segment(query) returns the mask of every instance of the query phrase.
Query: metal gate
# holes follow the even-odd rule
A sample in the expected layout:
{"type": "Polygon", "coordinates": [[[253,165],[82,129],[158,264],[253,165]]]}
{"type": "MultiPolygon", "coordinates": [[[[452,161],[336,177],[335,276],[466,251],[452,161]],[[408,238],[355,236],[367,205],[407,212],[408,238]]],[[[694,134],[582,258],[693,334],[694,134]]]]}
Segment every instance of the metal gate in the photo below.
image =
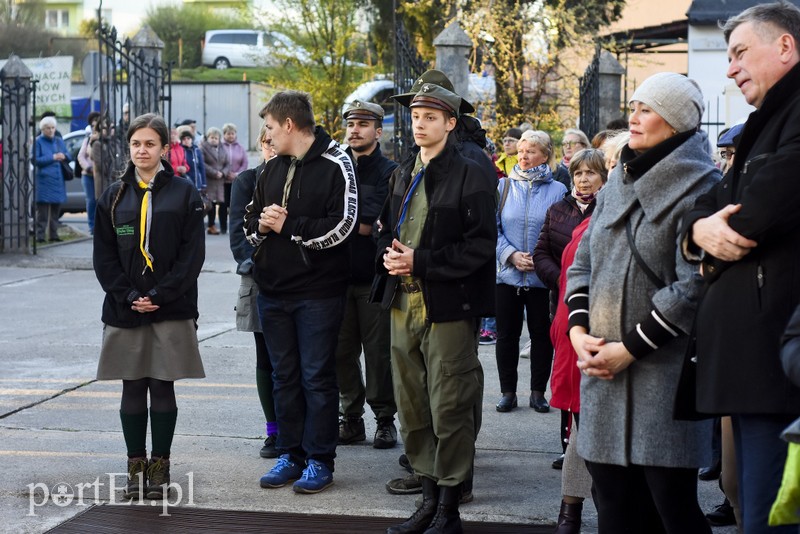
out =
{"type": "MultiPolygon", "coordinates": [[[[397,94],[408,92],[417,78],[426,70],[425,63],[413,45],[402,20],[397,14],[396,8],[394,12],[395,40],[395,62],[394,83],[397,94]]],[[[394,106],[395,113],[394,136],[394,159],[399,162],[404,158],[410,149],[414,146],[411,125],[410,110],[395,101],[394,106]]]]}
{"type": "MultiPolygon", "coordinates": [[[[31,164],[32,152],[32,143],[36,133],[35,116],[35,86],[28,73],[28,77],[15,77],[2,80],[2,97],[0,105],[0,123],[3,127],[2,136],[2,158],[0,182],[0,252],[35,253],[35,240],[31,232],[34,223],[35,211],[35,181],[31,164]]],[[[15,61],[22,62],[13,55],[9,62],[15,61]]]]}
{"type": "Polygon", "coordinates": [[[592,62],[587,68],[583,77],[580,78],[580,129],[591,139],[600,129],[600,74],[599,70],[600,48],[598,45],[592,62]]]}
{"type": "MultiPolygon", "coordinates": [[[[161,66],[161,52],[163,45],[149,28],[143,29],[133,40],[126,38],[124,42],[120,41],[116,28],[105,25],[101,22],[98,37],[99,54],[97,58],[99,63],[96,67],[99,74],[99,91],[100,111],[113,124],[119,125],[120,129],[127,129],[126,121],[122,119],[123,107],[127,105],[130,118],[146,113],[157,113],[164,117],[168,125],[171,125],[171,65],[161,66]]],[[[98,8],[98,21],[101,21],[100,12],[98,8]]],[[[124,137],[125,131],[116,134],[124,137]]]]}

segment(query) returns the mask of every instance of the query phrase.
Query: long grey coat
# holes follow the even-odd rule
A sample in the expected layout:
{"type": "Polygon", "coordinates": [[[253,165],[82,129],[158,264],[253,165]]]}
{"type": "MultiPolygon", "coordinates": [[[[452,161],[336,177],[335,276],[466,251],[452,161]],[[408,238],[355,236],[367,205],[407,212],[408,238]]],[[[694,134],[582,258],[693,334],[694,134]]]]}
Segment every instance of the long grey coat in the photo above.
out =
{"type": "Polygon", "coordinates": [[[683,260],[677,242],[680,221],[683,214],[694,205],[695,198],[721,179],[706,150],[705,136],[699,133],[692,136],[635,181],[624,173],[622,164],[616,167],[598,197],[595,211],[568,273],[567,297],[582,288],[589,288],[590,334],[616,342],[648,317],[653,307],[682,331],[681,335],[634,363],[610,381],[581,376],[581,420],[577,451],[583,458],[598,463],[693,468],[709,464],[710,424],[672,420],[675,393],[701,286],[701,279],[696,268],[683,260]],[[637,248],[647,264],[668,285],[659,291],[634,260],[626,237],[625,220],[629,210],[637,248]]]}

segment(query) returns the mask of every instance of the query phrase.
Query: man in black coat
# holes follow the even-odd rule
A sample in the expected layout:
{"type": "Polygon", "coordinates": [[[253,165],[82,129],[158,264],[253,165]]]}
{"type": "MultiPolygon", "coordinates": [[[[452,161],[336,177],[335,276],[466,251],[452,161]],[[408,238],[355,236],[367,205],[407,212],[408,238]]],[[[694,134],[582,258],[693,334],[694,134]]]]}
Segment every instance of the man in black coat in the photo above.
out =
{"type": "MultiPolygon", "coordinates": [[[[686,221],[682,251],[688,260],[702,261],[702,272],[709,284],[697,317],[697,409],[704,413],[733,415],[744,532],[766,532],[768,514],[781,482],[787,447],[779,438],[780,431],[800,413],[800,388],[792,385],[782,371],[779,357],[781,336],[792,313],[800,301],[800,211],[796,206],[797,169],[800,159],[800,9],[784,2],[757,5],[728,20],[723,28],[728,45],[729,68],[727,74],[741,90],[748,103],[756,107],[744,127],[733,164],[723,180],[699,200],[686,221]]],[[[785,532],[778,527],[768,532],[785,532]]]]}
{"type": "Polygon", "coordinates": [[[344,317],[339,334],[336,355],[336,370],[340,393],[339,444],[350,444],[366,440],[363,416],[365,400],[375,414],[377,425],[372,446],[379,449],[393,448],[397,443],[397,433],[393,420],[397,410],[394,398],[391,369],[389,313],[376,303],[369,302],[372,282],[375,275],[375,259],[377,246],[372,229],[387,197],[389,177],[397,165],[382,154],[378,140],[381,134],[384,111],[380,105],[355,100],[347,105],[343,114],[346,125],[347,152],[356,164],[359,183],[359,215],[356,235],[349,244],[351,254],[350,275],[346,297],[344,317]],[[359,359],[363,349],[366,372],[366,385],[363,380],[359,359]]]}

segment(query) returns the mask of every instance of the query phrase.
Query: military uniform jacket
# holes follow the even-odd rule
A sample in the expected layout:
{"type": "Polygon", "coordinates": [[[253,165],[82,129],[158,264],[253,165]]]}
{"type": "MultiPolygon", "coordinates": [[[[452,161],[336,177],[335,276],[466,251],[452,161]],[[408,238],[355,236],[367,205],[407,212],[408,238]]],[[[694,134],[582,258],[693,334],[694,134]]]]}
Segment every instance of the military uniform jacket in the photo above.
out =
{"type": "MultiPolygon", "coordinates": [[[[496,240],[495,213],[495,192],[477,163],[461,155],[450,138],[444,150],[429,162],[425,172],[424,185],[429,207],[423,228],[420,246],[415,251],[412,275],[422,280],[424,299],[428,315],[427,322],[444,322],[494,315],[494,260],[496,240]]],[[[393,237],[399,239],[396,228],[404,196],[410,185],[415,157],[409,157],[393,174],[389,185],[390,195],[381,218],[383,226],[378,242],[376,269],[379,275],[387,275],[382,258],[386,247],[391,246],[393,237]]],[[[387,308],[391,305],[396,289],[397,277],[390,276],[385,286],[382,303],[387,308]]]]}

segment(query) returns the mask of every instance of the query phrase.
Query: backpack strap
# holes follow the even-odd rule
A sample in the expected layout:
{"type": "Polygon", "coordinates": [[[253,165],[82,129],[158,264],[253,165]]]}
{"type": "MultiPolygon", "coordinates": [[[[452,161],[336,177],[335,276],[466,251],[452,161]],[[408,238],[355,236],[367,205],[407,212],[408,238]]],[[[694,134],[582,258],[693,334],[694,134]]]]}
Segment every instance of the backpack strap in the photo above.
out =
{"type": "Polygon", "coordinates": [[[509,193],[510,179],[506,177],[501,180],[503,180],[504,186],[500,202],[498,206],[498,215],[501,215],[504,205],[506,202],[509,193]]]}

